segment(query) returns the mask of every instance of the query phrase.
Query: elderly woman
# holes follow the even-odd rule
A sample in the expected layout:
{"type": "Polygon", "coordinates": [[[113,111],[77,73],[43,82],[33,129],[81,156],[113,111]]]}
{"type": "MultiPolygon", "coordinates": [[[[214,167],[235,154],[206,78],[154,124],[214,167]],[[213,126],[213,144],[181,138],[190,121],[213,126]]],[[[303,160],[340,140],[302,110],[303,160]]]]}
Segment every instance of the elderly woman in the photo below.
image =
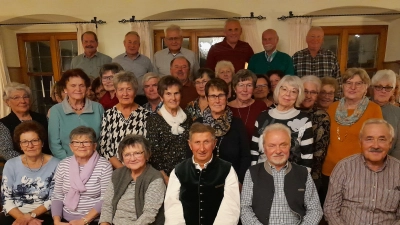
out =
{"type": "Polygon", "coordinates": [[[328,110],[329,106],[334,102],[336,92],[338,91],[339,87],[338,83],[336,79],[332,77],[322,77],[321,80],[321,89],[318,96],[317,101],[317,107],[321,109],[328,110]]]}
{"type": "Polygon", "coordinates": [[[270,93],[271,87],[270,82],[267,76],[262,74],[257,74],[257,80],[256,85],[254,91],[254,97],[255,99],[263,101],[267,106],[268,107],[270,107],[273,103],[268,97],[270,93]]]}
{"type": "Polygon", "coordinates": [[[215,72],[216,77],[221,79],[225,81],[227,84],[229,88],[228,99],[227,97],[228,102],[233,100],[236,98],[236,94],[233,88],[232,84],[232,80],[233,76],[235,73],[235,69],[232,63],[229,61],[221,60],[223,61],[219,61],[216,65],[215,72]]]}
{"type": "Polygon", "coordinates": [[[156,169],[161,171],[164,177],[165,182],[168,184],[168,176],[177,164],[186,159],[186,155],[189,150],[188,142],[189,134],[189,130],[193,122],[191,118],[188,117],[186,112],[182,110],[179,106],[181,95],[182,84],[178,79],[172,76],[163,76],[158,83],[158,92],[161,97],[164,104],[160,109],[157,114],[153,114],[147,118],[146,124],[147,130],[146,136],[151,143],[153,153],[150,159],[151,165],[156,169]]]}
{"type": "Polygon", "coordinates": [[[372,78],[371,83],[371,87],[373,90],[373,101],[381,107],[383,117],[387,122],[393,126],[395,133],[394,139],[392,142],[392,147],[388,154],[400,160],[400,125],[400,108],[391,104],[389,100],[394,93],[394,91],[396,84],[396,74],[391,70],[379,70],[372,78]]]}
{"type": "Polygon", "coordinates": [[[105,91],[107,91],[105,93],[99,101],[99,102],[103,107],[106,111],[107,110],[118,104],[118,98],[114,95],[116,95],[116,92],[115,87],[113,83],[113,78],[116,73],[118,73],[124,69],[117,63],[111,63],[109,64],[104,64],[100,70],[99,73],[101,81],[105,91]]]}
{"type": "Polygon", "coordinates": [[[132,72],[127,72],[123,71],[114,75],[113,80],[116,92],[116,96],[118,99],[119,103],[105,112],[102,120],[100,142],[100,154],[111,162],[114,168],[119,168],[123,166],[117,153],[119,143],[126,135],[131,134],[145,135],[146,131],[145,124],[146,119],[149,114],[149,112],[134,102],[135,97],[138,90],[138,81],[132,72]]]}
{"type": "Polygon", "coordinates": [[[5,165],[3,173],[1,191],[3,207],[3,213],[0,214],[0,220],[2,225],[33,224],[38,224],[49,225],[54,223],[49,212],[51,203],[50,196],[54,187],[52,181],[59,160],[51,155],[43,154],[42,147],[46,140],[47,134],[43,126],[35,121],[26,121],[16,127],[14,133],[14,140],[19,146],[23,154],[7,161],[5,165]]]}
{"type": "Polygon", "coordinates": [[[4,160],[8,160],[15,157],[19,156],[20,154],[18,151],[14,150],[12,139],[9,131],[7,127],[5,127],[0,121],[0,157],[4,159],[4,160]]]}
{"type": "Polygon", "coordinates": [[[90,85],[90,78],[80,69],[71,69],[64,72],[60,81],[59,80],[60,85],[64,87],[64,90],[67,96],[61,103],[55,105],[50,109],[49,124],[49,141],[51,150],[54,156],[60,159],[63,159],[69,156],[73,156],[70,147],[69,133],[75,128],[82,125],[92,127],[95,131],[97,137],[100,133],[100,130],[102,118],[104,112],[103,108],[99,103],[91,101],[85,97],[86,90],[90,85]]]}
{"type": "Polygon", "coordinates": [[[118,225],[135,224],[140,225],[157,224],[164,225],[164,213],[162,207],[166,189],[162,174],[147,163],[151,155],[150,142],[140,135],[129,134],[121,141],[118,147],[118,152],[119,156],[123,161],[125,166],[114,171],[104,197],[104,201],[99,222],[100,225],[118,225]]]}
{"type": "Polygon", "coordinates": [[[244,176],[250,165],[251,158],[249,146],[249,143],[243,122],[238,118],[233,117],[233,113],[227,105],[228,86],[222,79],[216,78],[208,82],[205,87],[205,95],[206,95],[209,107],[204,110],[203,116],[195,121],[209,125],[215,129],[217,139],[216,148],[213,154],[216,156],[231,163],[237,174],[240,183],[243,183],[244,176]]]}
{"type": "Polygon", "coordinates": [[[400,106],[399,102],[400,100],[400,87],[399,89],[400,83],[400,77],[397,73],[396,75],[396,84],[393,95],[391,96],[390,100],[391,104],[392,104],[398,107],[400,106]]]}
{"type": "Polygon", "coordinates": [[[196,90],[199,96],[196,100],[189,102],[186,108],[186,110],[193,121],[200,117],[202,117],[203,111],[207,108],[208,104],[208,102],[205,95],[205,86],[207,82],[215,77],[215,75],[213,71],[209,69],[205,68],[200,68],[197,72],[193,74],[192,80],[195,85],[196,90]]]}
{"type": "Polygon", "coordinates": [[[93,225],[98,224],[98,215],[100,214],[104,196],[107,186],[111,178],[112,171],[112,167],[110,163],[96,152],[96,133],[91,127],[79,126],[71,131],[70,136],[70,147],[73,153],[73,156],[68,157],[60,162],[55,174],[54,179],[55,184],[52,199],[51,211],[55,225],[62,224],[89,224],[93,225]]]}
{"type": "Polygon", "coordinates": [[[266,161],[262,142],[263,140],[262,134],[266,126],[275,123],[280,123],[285,125],[291,129],[291,145],[289,161],[293,162],[299,165],[306,166],[310,172],[313,162],[313,133],[311,120],[307,114],[295,108],[300,106],[304,99],[304,88],[299,77],[287,75],[280,80],[275,89],[274,94],[274,100],[277,104],[276,108],[271,109],[263,112],[258,116],[254,126],[254,133],[251,142],[251,152],[253,156],[252,165],[256,164],[258,162],[262,162],[266,161]]]}
{"type": "Polygon", "coordinates": [[[50,94],[52,101],[58,103],[62,102],[65,97],[65,93],[63,91],[63,87],[57,82],[51,87],[50,94]]]}
{"type": "Polygon", "coordinates": [[[254,128],[254,124],[259,114],[263,111],[268,109],[266,105],[263,101],[252,99],[254,88],[256,84],[257,78],[255,74],[249,70],[242,69],[237,72],[234,77],[232,82],[234,89],[236,93],[236,99],[228,103],[229,106],[233,112],[233,116],[241,119],[246,127],[247,136],[250,141],[253,134],[254,128]]]}

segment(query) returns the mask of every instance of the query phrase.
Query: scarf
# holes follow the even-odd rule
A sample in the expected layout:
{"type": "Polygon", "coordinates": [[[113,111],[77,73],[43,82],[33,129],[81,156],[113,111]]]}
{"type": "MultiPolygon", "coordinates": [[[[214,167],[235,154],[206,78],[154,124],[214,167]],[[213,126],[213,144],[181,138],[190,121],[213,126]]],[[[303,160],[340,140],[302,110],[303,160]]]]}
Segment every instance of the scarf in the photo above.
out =
{"type": "Polygon", "coordinates": [[[80,193],[87,191],[85,185],[90,178],[97,163],[99,159],[99,154],[95,151],[83,168],[83,170],[79,173],[79,165],[74,155],[71,158],[69,170],[70,186],[71,186],[65,198],[65,203],[66,207],[72,211],[76,211],[80,198],[80,193]]]}
{"type": "Polygon", "coordinates": [[[167,123],[171,126],[171,133],[175,135],[177,135],[182,134],[185,130],[184,128],[179,125],[186,121],[187,117],[187,116],[183,110],[179,107],[177,113],[178,114],[174,117],[167,111],[164,104],[160,109],[159,111],[162,116],[167,123]]]}
{"type": "Polygon", "coordinates": [[[357,106],[352,115],[350,116],[347,115],[347,109],[345,105],[345,98],[341,98],[338,105],[335,115],[335,119],[337,123],[343,126],[349,126],[357,122],[358,121],[365,111],[369,103],[369,99],[368,98],[364,96],[363,98],[357,106]]]}
{"type": "Polygon", "coordinates": [[[223,115],[216,119],[212,118],[211,110],[208,106],[203,112],[203,124],[209,125],[215,129],[215,135],[218,137],[224,136],[230,129],[230,127],[232,120],[232,116],[233,114],[229,107],[226,107],[226,108],[223,115]]]}

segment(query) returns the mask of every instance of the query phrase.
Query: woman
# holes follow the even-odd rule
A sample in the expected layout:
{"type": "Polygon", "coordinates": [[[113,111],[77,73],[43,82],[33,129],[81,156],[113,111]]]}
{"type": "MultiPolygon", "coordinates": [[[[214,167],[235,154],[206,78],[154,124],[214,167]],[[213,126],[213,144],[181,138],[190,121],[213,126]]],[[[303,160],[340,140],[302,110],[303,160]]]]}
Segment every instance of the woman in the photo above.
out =
{"type": "Polygon", "coordinates": [[[215,72],[216,77],[221,79],[225,81],[229,87],[228,102],[233,100],[236,98],[236,94],[232,85],[232,80],[233,76],[235,73],[235,69],[232,63],[229,61],[221,60],[223,61],[219,61],[216,65],[215,72]]]}
{"type": "Polygon", "coordinates": [[[257,80],[256,85],[254,91],[254,97],[256,100],[260,100],[264,102],[267,106],[268,107],[272,106],[273,103],[268,97],[270,93],[271,87],[270,82],[267,76],[262,74],[257,74],[257,80]]]}
{"type": "Polygon", "coordinates": [[[96,95],[95,96],[97,102],[103,97],[106,92],[102,84],[102,81],[100,77],[96,77],[92,82],[91,87],[92,92],[96,95]]]}
{"type": "Polygon", "coordinates": [[[328,110],[329,106],[334,102],[335,95],[339,87],[338,83],[336,79],[332,77],[322,77],[321,80],[321,90],[319,93],[317,100],[317,107],[324,110],[328,110]]]}
{"type": "Polygon", "coordinates": [[[123,161],[125,166],[114,171],[112,177],[105,194],[99,222],[100,225],[118,225],[135,224],[140,225],[157,224],[164,225],[164,214],[162,206],[165,194],[166,188],[164,183],[162,174],[147,163],[151,155],[150,144],[143,136],[130,134],[123,138],[118,147],[118,155],[123,161]]]}
{"type": "Polygon", "coordinates": [[[300,106],[304,99],[304,88],[299,77],[287,75],[280,80],[275,89],[274,94],[274,102],[277,104],[275,108],[263,112],[258,116],[254,126],[254,133],[251,142],[251,152],[253,156],[252,165],[256,164],[258,162],[264,162],[265,158],[262,134],[266,126],[275,123],[280,123],[288,126],[291,130],[291,145],[289,161],[293,162],[299,165],[306,166],[310,172],[313,162],[313,133],[311,121],[307,114],[295,108],[300,106]]]}
{"type": "Polygon", "coordinates": [[[4,168],[2,180],[1,195],[2,195],[3,211],[0,215],[0,220],[2,225],[21,224],[40,224],[47,225],[54,224],[49,211],[51,203],[50,196],[54,188],[52,180],[59,160],[53,156],[42,153],[42,147],[46,140],[47,135],[43,126],[35,121],[27,121],[20,124],[15,128],[14,135],[14,141],[20,148],[23,154],[7,161],[4,168]]]}
{"type": "Polygon", "coordinates": [[[372,97],[373,101],[381,107],[383,117],[387,122],[393,126],[395,132],[394,139],[392,142],[392,147],[388,154],[400,160],[400,143],[397,141],[400,140],[400,108],[391,104],[390,103],[390,99],[393,95],[396,84],[396,74],[391,70],[379,70],[372,78],[371,83],[371,87],[373,90],[373,95],[372,97]]]}
{"type": "Polygon", "coordinates": [[[90,85],[90,78],[80,69],[72,69],[65,71],[59,82],[67,96],[61,103],[55,105],[50,109],[49,124],[49,142],[53,155],[61,160],[69,156],[72,156],[72,152],[69,143],[69,135],[72,130],[77,127],[83,125],[93,128],[98,136],[100,132],[101,122],[104,111],[102,106],[98,103],[90,100],[85,97],[86,90],[90,85]]]}
{"type": "Polygon", "coordinates": [[[12,158],[16,157],[20,155],[20,153],[15,150],[14,151],[12,139],[9,131],[0,121],[0,158],[5,159],[3,160],[8,160],[12,158]]]}
{"type": "Polygon", "coordinates": [[[205,86],[206,84],[209,80],[214,78],[215,76],[214,72],[209,69],[205,68],[200,68],[193,76],[192,78],[195,85],[196,90],[199,96],[196,100],[189,102],[187,107],[186,108],[187,113],[188,111],[188,116],[190,116],[191,117],[193,121],[200,117],[202,117],[202,114],[205,109],[208,105],[208,103],[205,94],[205,86]]]}
{"type": "Polygon", "coordinates": [[[400,100],[400,87],[399,89],[400,83],[400,76],[396,74],[396,84],[395,89],[393,95],[392,95],[390,100],[391,104],[392,104],[398,107],[400,106],[399,102],[400,100]]]}
{"type": "Polygon", "coordinates": [[[50,94],[52,101],[58,103],[62,102],[65,97],[65,93],[63,91],[63,87],[57,82],[51,87],[50,94]]]}
{"type": "Polygon", "coordinates": [[[110,161],[114,168],[119,168],[123,166],[117,153],[119,142],[128,134],[134,134],[145,135],[146,133],[145,122],[149,112],[134,102],[135,97],[138,90],[138,82],[135,76],[132,72],[127,72],[123,71],[114,75],[113,81],[119,103],[105,112],[102,120],[100,142],[100,152],[103,157],[110,161]]]}
{"type": "Polygon", "coordinates": [[[263,101],[257,100],[252,99],[253,91],[256,84],[257,79],[256,75],[249,70],[242,69],[237,72],[234,77],[232,82],[234,89],[236,93],[236,99],[228,103],[228,105],[231,109],[234,117],[240,118],[243,122],[246,128],[248,139],[250,141],[253,134],[254,128],[254,124],[258,115],[263,111],[268,109],[266,105],[263,101]]]}
{"type": "Polygon", "coordinates": [[[99,101],[99,102],[103,107],[106,111],[107,110],[118,104],[118,98],[114,95],[116,95],[116,91],[113,82],[113,78],[116,73],[118,73],[124,69],[117,63],[111,63],[109,64],[104,64],[100,70],[99,75],[100,73],[100,78],[103,86],[106,92],[105,93],[99,101]]]}
{"type": "Polygon", "coordinates": [[[71,131],[70,136],[70,145],[73,155],[62,160],[57,168],[54,178],[55,185],[52,200],[51,210],[54,222],[54,225],[65,224],[83,224],[98,225],[98,215],[100,214],[103,201],[104,194],[111,177],[112,171],[112,167],[110,163],[96,152],[96,133],[91,127],[79,126],[71,131]]]}
{"type": "Polygon", "coordinates": [[[279,82],[285,75],[281,70],[271,70],[267,72],[267,76],[269,79],[271,86],[271,96],[273,96],[273,92],[274,92],[276,87],[279,82]]]}
{"type": "Polygon", "coordinates": [[[238,118],[233,117],[232,111],[230,109],[227,105],[228,86],[222,79],[216,78],[211,80],[206,84],[205,91],[209,107],[204,110],[203,116],[195,121],[209,125],[215,129],[217,139],[216,148],[213,154],[216,156],[231,163],[237,174],[240,182],[242,184],[246,172],[250,165],[251,158],[250,154],[249,143],[243,122],[238,118]]]}
{"type": "Polygon", "coordinates": [[[186,113],[179,106],[181,95],[182,84],[178,79],[172,76],[163,76],[158,83],[158,92],[161,97],[164,104],[163,105],[156,114],[153,114],[147,118],[146,124],[147,130],[147,137],[151,144],[153,153],[150,159],[151,165],[162,173],[166,184],[168,184],[168,177],[174,167],[186,158],[187,151],[190,151],[187,140],[189,139],[189,130],[192,123],[192,119],[188,117],[186,113]]]}

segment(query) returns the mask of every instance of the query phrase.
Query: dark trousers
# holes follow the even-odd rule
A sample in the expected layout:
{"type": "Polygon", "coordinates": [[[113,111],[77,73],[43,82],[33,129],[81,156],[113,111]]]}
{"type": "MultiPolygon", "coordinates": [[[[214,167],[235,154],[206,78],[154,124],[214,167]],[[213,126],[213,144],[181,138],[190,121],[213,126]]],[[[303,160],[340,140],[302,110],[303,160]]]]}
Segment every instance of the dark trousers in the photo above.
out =
{"type": "Polygon", "coordinates": [[[323,207],[326,197],[329,185],[329,178],[331,177],[323,175],[322,174],[321,181],[321,185],[318,191],[319,196],[321,204],[322,208],[323,207]]]}
{"type": "MultiPolygon", "coordinates": [[[[15,220],[12,216],[8,215],[7,217],[4,213],[0,213],[0,224],[3,225],[12,225],[15,220]]],[[[41,215],[37,217],[37,219],[43,220],[42,225],[53,225],[53,219],[51,215],[46,213],[46,214],[41,215]]]]}
{"type": "Polygon", "coordinates": [[[148,101],[145,95],[136,95],[135,100],[134,98],[134,102],[141,106],[142,106],[146,103],[148,102],[148,101]]]}

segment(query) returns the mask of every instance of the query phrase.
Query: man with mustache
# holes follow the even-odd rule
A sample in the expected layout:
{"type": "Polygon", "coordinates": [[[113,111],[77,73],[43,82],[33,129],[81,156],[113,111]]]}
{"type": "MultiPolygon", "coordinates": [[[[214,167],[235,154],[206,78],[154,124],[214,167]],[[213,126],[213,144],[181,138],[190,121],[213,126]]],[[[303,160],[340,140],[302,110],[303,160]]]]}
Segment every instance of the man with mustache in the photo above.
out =
{"type": "Polygon", "coordinates": [[[271,70],[281,70],[286,75],[294,75],[294,71],[293,62],[292,58],[287,54],[277,50],[277,46],[279,39],[276,31],[272,29],[266,29],[262,34],[262,44],[265,51],[255,54],[251,57],[249,62],[248,69],[257,74],[265,74],[271,70]]]}
{"type": "Polygon", "coordinates": [[[185,57],[181,56],[180,56],[173,59],[170,64],[170,74],[178,79],[182,84],[181,96],[180,107],[184,109],[185,109],[188,103],[198,98],[198,94],[191,80],[189,80],[190,68],[190,63],[185,57]]]}
{"type": "Polygon", "coordinates": [[[360,131],[359,139],[361,148],[361,153],[350,156],[339,162],[335,167],[330,177],[328,193],[325,201],[324,208],[325,218],[330,225],[348,224],[357,225],[373,224],[386,225],[396,225],[400,224],[400,161],[393,157],[388,155],[394,136],[394,130],[392,126],[383,119],[370,119],[365,121],[360,131]]]}
{"type": "Polygon", "coordinates": [[[290,153],[291,141],[291,132],[289,128],[283,124],[275,123],[267,126],[263,132],[263,141],[264,151],[267,159],[264,163],[260,163],[250,167],[245,176],[241,196],[241,220],[243,225],[258,224],[268,225],[277,224],[299,224],[318,225],[323,215],[316,188],[311,176],[308,172],[307,168],[288,161],[290,153]]]}
{"type": "Polygon", "coordinates": [[[99,72],[102,65],[106,64],[111,63],[112,57],[108,56],[97,51],[98,43],[98,39],[96,33],[90,31],[86,31],[81,35],[81,39],[82,45],[84,49],[84,53],[77,56],[72,59],[71,64],[71,69],[80,68],[89,76],[95,77],[99,77],[99,72]]]}

